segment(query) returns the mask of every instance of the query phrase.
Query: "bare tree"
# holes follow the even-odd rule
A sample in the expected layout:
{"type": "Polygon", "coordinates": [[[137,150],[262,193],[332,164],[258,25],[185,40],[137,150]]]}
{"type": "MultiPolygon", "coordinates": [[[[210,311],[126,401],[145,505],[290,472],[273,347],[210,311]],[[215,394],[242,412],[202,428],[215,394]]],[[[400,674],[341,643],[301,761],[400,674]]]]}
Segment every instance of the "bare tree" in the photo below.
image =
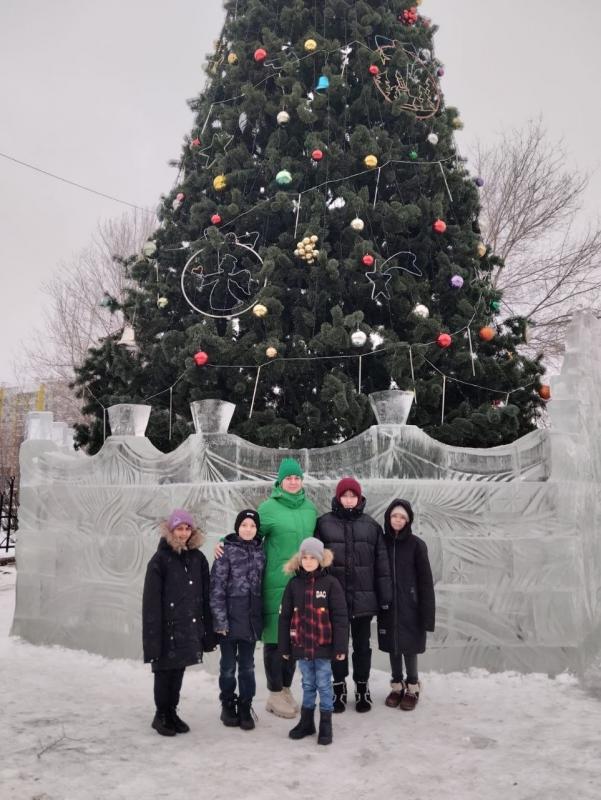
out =
{"type": "Polygon", "coordinates": [[[111,314],[101,303],[105,294],[121,301],[127,280],[122,266],[117,259],[124,259],[139,251],[156,226],[156,219],[148,214],[132,211],[117,219],[100,223],[89,246],[69,262],[63,263],[43,288],[49,300],[40,325],[28,343],[23,344],[21,357],[16,371],[30,380],[65,385],[65,401],[78,408],[80,402],[70,395],[66,385],[74,376],[74,367],[83,361],[87,349],[104,337],[121,328],[123,322],[120,313],[111,314]]]}
{"type": "Polygon", "coordinates": [[[504,266],[495,268],[492,275],[493,285],[503,290],[504,314],[523,316],[531,322],[529,344],[532,350],[545,352],[547,360],[554,361],[563,351],[566,325],[578,309],[601,313],[601,229],[597,226],[582,227],[580,223],[581,206],[588,181],[587,177],[566,169],[566,154],[564,146],[550,141],[540,120],[531,123],[524,129],[503,136],[499,145],[488,149],[478,148],[476,159],[478,172],[486,180],[481,192],[482,213],[480,219],[485,240],[493,253],[503,258],[504,266]]]}

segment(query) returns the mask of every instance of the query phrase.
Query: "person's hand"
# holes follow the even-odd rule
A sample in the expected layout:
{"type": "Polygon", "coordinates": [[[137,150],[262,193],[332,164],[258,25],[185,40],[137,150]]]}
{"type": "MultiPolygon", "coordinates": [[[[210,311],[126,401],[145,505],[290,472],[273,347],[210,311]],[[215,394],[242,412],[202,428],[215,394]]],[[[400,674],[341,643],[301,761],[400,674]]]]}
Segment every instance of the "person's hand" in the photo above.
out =
{"type": "Polygon", "coordinates": [[[385,611],[389,610],[389,605],[382,605],[381,608],[382,611],[385,611]]]}
{"type": "Polygon", "coordinates": [[[220,541],[215,545],[214,550],[214,558],[218,559],[222,557],[224,550],[223,545],[220,541]]]}
{"type": "Polygon", "coordinates": [[[340,661],[342,661],[346,659],[346,654],[342,653],[336,654],[335,659],[335,660],[340,661]]]}
{"type": "Polygon", "coordinates": [[[227,636],[227,630],[216,630],[215,633],[222,636],[227,636]]]}
{"type": "Polygon", "coordinates": [[[289,660],[290,659],[290,655],[288,654],[282,654],[282,658],[285,660],[289,660]]]}

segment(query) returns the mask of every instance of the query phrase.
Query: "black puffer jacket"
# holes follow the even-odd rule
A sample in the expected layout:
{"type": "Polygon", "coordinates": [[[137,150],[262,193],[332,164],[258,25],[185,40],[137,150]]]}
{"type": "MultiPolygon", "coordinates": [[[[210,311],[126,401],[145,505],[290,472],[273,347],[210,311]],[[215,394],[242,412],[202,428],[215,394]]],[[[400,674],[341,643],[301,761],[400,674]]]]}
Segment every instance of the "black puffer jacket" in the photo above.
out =
{"type": "Polygon", "coordinates": [[[157,551],[148,563],[143,594],[143,640],[144,662],[152,662],[152,670],[179,669],[202,661],[203,652],[213,650],[215,646],[209,601],[209,569],[206,557],[197,549],[193,549],[195,542],[188,542],[188,549],[174,549],[172,537],[161,539],[157,551]]]}
{"type": "Polygon", "coordinates": [[[363,496],[356,507],[352,509],[345,509],[335,496],[332,500],[332,511],[323,515],[318,519],[315,534],[334,554],[334,562],[329,571],[339,580],[345,594],[349,617],[374,616],[382,606],[389,605],[392,597],[391,570],[381,527],[373,518],[364,513],[366,501],[363,496]]]}
{"type": "Polygon", "coordinates": [[[335,655],[348,652],[348,616],[344,596],[339,583],[328,571],[332,557],[331,551],[325,550],[322,566],[315,571],[309,573],[302,569],[300,556],[296,555],[284,566],[284,573],[295,575],[287,584],[282,600],[280,611],[278,633],[278,651],[283,655],[288,655],[295,659],[307,658],[332,660],[335,655]],[[314,628],[306,623],[309,619],[317,620],[314,628]]]}
{"type": "Polygon", "coordinates": [[[234,640],[256,641],[260,638],[263,626],[262,609],[262,581],[265,563],[265,556],[261,541],[258,537],[248,541],[243,540],[237,533],[227,535],[224,541],[223,557],[214,560],[211,570],[211,580],[210,601],[215,631],[227,630],[227,639],[234,640]]]}
{"type": "Polygon", "coordinates": [[[393,600],[388,610],[380,612],[378,616],[378,642],[380,650],[396,654],[414,655],[425,652],[426,642],[426,631],[434,631],[435,621],[435,597],[432,575],[426,543],[421,539],[412,533],[413,512],[410,504],[406,501],[397,499],[390,504],[385,513],[385,524],[384,537],[389,556],[393,578],[393,600]],[[400,505],[407,510],[410,521],[398,534],[393,531],[390,524],[390,514],[393,508],[400,505]]]}

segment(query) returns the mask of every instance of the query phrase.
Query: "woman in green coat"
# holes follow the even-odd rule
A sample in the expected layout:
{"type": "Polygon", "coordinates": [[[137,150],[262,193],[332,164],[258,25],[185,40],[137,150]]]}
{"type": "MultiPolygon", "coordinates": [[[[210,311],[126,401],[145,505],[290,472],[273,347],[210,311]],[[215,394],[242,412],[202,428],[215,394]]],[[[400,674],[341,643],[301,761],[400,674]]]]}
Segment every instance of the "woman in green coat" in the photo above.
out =
{"type": "MultiPolygon", "coordinates": [[[[260,517],[260,533],[264,544],[266,563],[263,581],[263,658],[269,694],[266,705],[267,710],[281,717],[292,718],[299,712],[290,689],[296,665],[293,660],[285,661],[278,653],[278,629],[279,611],[284,591],[291,576],[283,572],[284,565],[299,551],[301,542],[314,534],[317,517],[317,510],[313,503],[306,498],[303,486],[303,473],[300,465],[294,458],[284,458],[280,464],[276,481],[270,497],[261,503],[257,509],[260,517]]],[[[217,544],[214,557],[218,558],[223,554],[222,544],[217,544]]]]}
{"type": "Polygon", "coordinates": [[[291,557],[297,553],[303,540],[313,534],[316,525],[317,511],[313,503],[306,498],[303,486],[303,473],[300,465],[294,458],[285,458],[281,462],[274,488],[269,498],[260,504],[258,510],[266,558],[266,565],[263,582],[263,656],[269,694],[265,708],[278,716],[293,718],[299,710],[290,691],[296,662],[283,660],[278,653],[278,627],[279,611],[283,594],[290,577],[283,572],[283,567],[291,557]]]}

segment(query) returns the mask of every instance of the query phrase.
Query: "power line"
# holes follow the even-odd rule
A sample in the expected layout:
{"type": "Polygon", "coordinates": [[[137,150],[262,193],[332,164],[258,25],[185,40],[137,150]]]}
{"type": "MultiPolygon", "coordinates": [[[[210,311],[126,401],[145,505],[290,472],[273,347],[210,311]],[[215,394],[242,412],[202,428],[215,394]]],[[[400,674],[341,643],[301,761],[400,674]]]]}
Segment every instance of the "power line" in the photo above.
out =
{"type": "Polygon", "coordinates": [[[150,210],[108,194],[99,191],[50,172],[36,166],[15,158],[7,154],[0,152],[1,157],[39,173],[88,192],[141,211],[156,216],[155,212],[150,210]]]}

